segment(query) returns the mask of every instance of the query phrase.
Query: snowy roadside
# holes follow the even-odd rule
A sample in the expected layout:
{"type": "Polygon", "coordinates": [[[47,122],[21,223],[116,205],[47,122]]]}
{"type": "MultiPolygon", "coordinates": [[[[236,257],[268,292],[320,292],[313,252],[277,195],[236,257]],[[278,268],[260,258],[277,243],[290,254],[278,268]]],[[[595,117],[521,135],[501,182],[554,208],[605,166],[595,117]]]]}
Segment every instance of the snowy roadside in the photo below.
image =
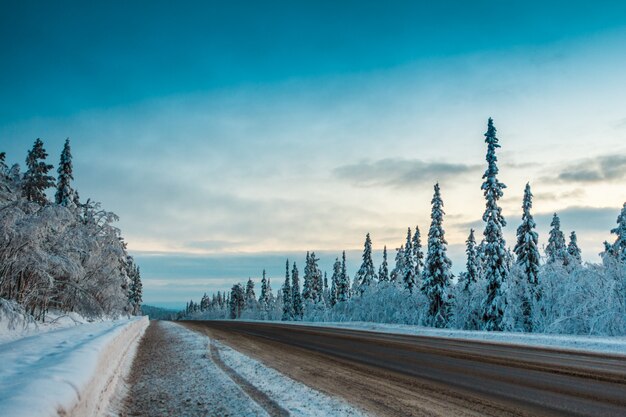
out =
{"type": "Polygon", "coordinates": [[[119,380],[127,370],[129,364],[128,355],[132,353],[148,324],[147,316],[129,319],[85,324],[64,329],[40,333],[0,345],[0,409],[4,415],[16,417],[24,416],[91,415],[101,415],[105,413],[109,401],[114,394],[119,380]]]}
{"type": "Polygon", "coordinates": [[[498,332],[440,329],[411,325],[377,323],[365,322],[295,322],[251,320],[240,320],[242,321],[264,323],[272,323],[299,326],[324,327],[366,331],[404,335],[427,336],[490,342],[508,344],[599,353],[626,355],[626,337],[622,336],[616,337],[568,335],[534,334],[514,332],[498,332]]]}
{"type": "MultiPolygon", "coordinates": [[[[342,400],[322,393],[308,387],[219,342],[197,332],[187,329],[180,325],[174,325],[180,328],[179,332],[187,332],[186,339],[193,335],[202,342],[206,353],[210,353],[214,364],[221,368],[222,375],[229,378],[243,390],[248,393],[247,398],[256,397],[255,401],[267,409],[267,405],[258,399],[258,395],[250,394],[248,386],[273,403],[279,411],[272,410],[271,415],[290,415],[296,417],[312,417],[316,416],[351,417],[364,416],[365,414],[342,400]],[[235,373],[234,377],[228,374],[235,373]],[[224,364],[227,369],[222,369],[224,364]]],[[[222,395],[222,401],[228,401],[224,395],[222,395]]]]}

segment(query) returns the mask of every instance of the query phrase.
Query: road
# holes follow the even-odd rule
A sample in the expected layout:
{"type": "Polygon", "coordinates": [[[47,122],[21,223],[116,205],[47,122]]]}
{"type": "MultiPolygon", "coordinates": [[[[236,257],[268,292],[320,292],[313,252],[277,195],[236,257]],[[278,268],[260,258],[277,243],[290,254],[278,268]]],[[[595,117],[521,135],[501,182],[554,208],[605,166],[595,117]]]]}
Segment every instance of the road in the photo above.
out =
{"type": "Polygon", "coordinates": [[[330,328],[224,321],[191,321],[182,323],[190,328],[207,334],[318,390],[341,397],[367,411],[380,416],[486,415],[503,416],[626,416],[626,357],[442,338],[400,335],[330,328]]]}

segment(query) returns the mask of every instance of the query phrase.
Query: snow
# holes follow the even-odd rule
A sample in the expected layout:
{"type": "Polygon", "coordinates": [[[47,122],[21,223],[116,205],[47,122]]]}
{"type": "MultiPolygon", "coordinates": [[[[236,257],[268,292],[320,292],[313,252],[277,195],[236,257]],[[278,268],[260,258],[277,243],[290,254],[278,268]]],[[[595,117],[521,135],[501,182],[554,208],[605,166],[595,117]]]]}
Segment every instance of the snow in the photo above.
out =
{"type": "Polygon", "coordinates": [[[115,392],[118,380],[126,372],[129,362],[127,356],[131,354],[148,324],[147,317],[84,324],[68,328],[40,333],[0,345],[0,409],[4,415],[15,417],[25,416],[90,415],[101,415],[106,412],[109,400],[115,392]]]}
{"type": "MultiPolygon", "coordinates": [[[[510,332],[476,331],[445,329],[440,329],[411,325],[375,323],[369,322],[295,322],[275,321],[273,323],[300,326],[326,327],[408,335],[439,337],[499,343],[505,344],[541,347],[609,354],[626,355],[626,336],[613,337],[545,334],[510,332]]],[[[262,324],[268,321],[257,321],[262,324]]]]}
{"type": "Polygon", "coordinates": [[[216,341],[212,341],[213,345],[219,350],[219,355],[224,363],[256,388],[267,395],[293,416],[306,417],[312,417],[331,416],[335,417],[348,416],[361,416],[365,414],[339,399],[322,393],[305,386],[249,357],[216,341]]]}

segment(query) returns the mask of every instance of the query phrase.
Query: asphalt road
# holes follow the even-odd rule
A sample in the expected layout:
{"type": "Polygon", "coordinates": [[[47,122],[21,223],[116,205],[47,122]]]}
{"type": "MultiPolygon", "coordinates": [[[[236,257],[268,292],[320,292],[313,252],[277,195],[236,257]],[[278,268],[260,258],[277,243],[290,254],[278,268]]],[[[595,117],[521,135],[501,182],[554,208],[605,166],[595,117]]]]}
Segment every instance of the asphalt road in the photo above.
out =
{"type": "Polygon", "coordinates": [[[464,409],[470,415],[626,416],[626,357],[604,355],[443,338],[398,335],[342,329],[224,321],[186,322],[189,327],[217,337],[236,348],[240,347],[282,372],[308,383],[314,387],[345,398],[378,415],[460,415],[464,409]],[[308,361],[314,363],[307,372],[308,361]],[[324,383],[325,369],[329,380],[324,383]],[[351,381],[349,375],[359,375],[351,381]],[[337,373],[342,366],[346,372],[337,373]]]}

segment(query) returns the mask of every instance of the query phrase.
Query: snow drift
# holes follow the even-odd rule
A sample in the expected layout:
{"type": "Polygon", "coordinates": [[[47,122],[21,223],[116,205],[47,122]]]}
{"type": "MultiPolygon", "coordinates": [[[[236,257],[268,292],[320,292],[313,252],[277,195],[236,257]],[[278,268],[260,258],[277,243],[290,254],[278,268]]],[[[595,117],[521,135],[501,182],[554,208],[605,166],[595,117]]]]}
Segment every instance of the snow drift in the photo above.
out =
{"type": "Polygon", "coordinates": [[[136,347],[149,322],[147,316],[130,319],[88,324],[27,337],[13,342],[0,345],[0,361],[3,365],[0,371],[0,408],[3,414],[15,417],[25,416],[95,416],[105,414],[120,379],[128,369],[136,347]]]}

